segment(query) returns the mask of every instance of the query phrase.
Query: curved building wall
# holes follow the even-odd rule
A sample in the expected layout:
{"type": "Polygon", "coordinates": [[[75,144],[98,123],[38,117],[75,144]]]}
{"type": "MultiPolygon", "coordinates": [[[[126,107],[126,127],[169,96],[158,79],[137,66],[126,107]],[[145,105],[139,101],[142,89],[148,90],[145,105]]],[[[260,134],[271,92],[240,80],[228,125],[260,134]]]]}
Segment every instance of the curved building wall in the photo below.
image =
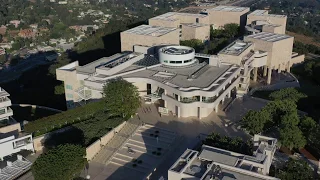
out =
{"type": "Polygon", "coordinates": [[[185,46],[165,46],[167,47],[160,48],[158,52],[159,58],[160,63],[165,65],[172,66],[184,66],[192,64],[196,61],[195,56],[195,51],[193,48],[185,46]],[[191,52],[180,54],[172,54],[165,52],[167,50],[171,48],[188,50],[191,52]]]}

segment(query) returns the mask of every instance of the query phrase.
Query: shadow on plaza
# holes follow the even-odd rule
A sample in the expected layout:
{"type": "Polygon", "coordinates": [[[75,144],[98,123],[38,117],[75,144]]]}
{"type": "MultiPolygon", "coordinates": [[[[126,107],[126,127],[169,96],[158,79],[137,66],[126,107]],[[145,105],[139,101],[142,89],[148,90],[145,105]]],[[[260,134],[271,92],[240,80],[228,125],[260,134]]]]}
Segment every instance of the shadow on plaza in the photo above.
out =
{"type": "MultiPolygon", "coordinates": [[[[189,119],[185,121],[181,120],[177,120],[173,116],[171,120],[169,117],[164,118],[158,117],[153,113],[153,115],[143,117],[143,115],[140,115],[142,121],[148,124],[151,124],[157,127],[169,130],[177,133],[176,138],[177,140],[172,143],[167,151],[159,157],[154,157],[152,153],[155,149],[151,146],[146,146],[147,153],[143,154],[136,158],[138,160],[142,160],[142,163],[133,168],[133,162],[126,163],[125,165],[118,168],[107,178],[111,180],[116,179],[122,180],[127,179],[132,179],[132,177],[136,177],[133,179],[142,179],[152,172],[154,172],[150,179],[158,179],[162,176],[167,178],[167,171],[187,148],[192,149],[199,149],[202,145],[199,134],[209,134],[213,132],[233,137],[241,137],[246,141],[249,137],[243,132],[238,130],[233,127],[226,127],[222,124],[227,123],[226,119],[218,116],[213,116],[220,119],[222,125],[217,123],[213,120],[209,121],[202,121],[196,118],[189,119]],[[147,165],[148,172],[142,173],[139,172],[137,167],[142,166],[147,165]],[[198,143],[194,143],[195,140],[198,143]],[[185,142],[191,142],[189,143],[183,143],[185,142]],[[178,137],[182,137],[181,139],[178,137]],[[150,159],[157,159],[153,160],[150,159]]],[[[142,136],[142,142],[150,145],[150,141],[156,142],[156,139],[151,137],[147,134],[146,136],[142,136]]],[[[150,131],[154,131],[157,129],[153,129],[150,131]]],[[[161,131],[159,135],[161,137],[161,131]]],[[[154,142],[153,145],[157,145],[154,142]]],[[[123,146],[126,148],[126,145],[123,146]]]]}

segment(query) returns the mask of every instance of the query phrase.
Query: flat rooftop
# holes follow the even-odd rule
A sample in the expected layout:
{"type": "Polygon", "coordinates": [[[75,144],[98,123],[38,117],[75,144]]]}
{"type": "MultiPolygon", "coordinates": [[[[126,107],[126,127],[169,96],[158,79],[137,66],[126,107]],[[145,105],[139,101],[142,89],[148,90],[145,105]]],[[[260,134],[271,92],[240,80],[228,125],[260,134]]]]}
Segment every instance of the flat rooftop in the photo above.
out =
{"type": "Polygon", "coordinates": [[[196,28],[200,27],[209,26],[208,24],[196,23],[183,23],[182,25],[188,26],[189,27],[196,28]]]}
{"type": "Polygon", "coordinates": [[[248,15],[261,16],[267,16],[271,17],[284,18],[288,16],[284,15],[272,14],[268,14],[268,11],[266,10],[256,10],[254,11],[248,15]]]}
{"type": "Polygon", "coordinates": [[[131,29],[127,30],[121,33],[127,33],[139,35],[150,36],[160,37],[161,36],[174,31],[178,29],[176,28],[165,27],[155,26],[145,25],[142,25],[135,27],[131,29]]]}
{"type": "Polygon", "coordinates": [[[77,72],[85,74],[91,74],[95,72],[97,70],[95,69],[103,66],[103,67],[107,67],[111,68],[117,65],[118,64],[122,63],[127,60],[133,57],[139,53],[118,53],[108,57],[104,57],[90,63],[85,65],[76,67],[77,72]]]}
{"type": "Polygon", "coordinates": [[[209,9],[206,10],[208,11],[218,11],[233,12],[242,12],[249,9],[249,7],[245,7],[231,6],[219,6],[209,9]]]}
{"type": "Polygon", "coordinates": [[[203,18],[207,17],[207,15],[201,14],[184,13],[173,12],[169,12],[152,18],[151,19],[159,20],[170,21],[175,21],[179,20],[179,17],[177,16],[190,16],[199,18],[203,18]]]}
{"type": "Polygon", "coordinates": [[[239,55],[243,52],[249,47],[253,44],[251,43],[250,43],[242,41],[236,41],[230,44],[219,52],[219,54],[223,54],[230,55],[238,56],[239,55]]]}
{"type": "Polygon", "coordinates": [[[257,39],[269,42],[275,42],[280,41],[285,39],[294,38],[288,35],[282,34],[278,34],[266,32],[262,32],[260,33],[259,33],[247,36],[246,38],[250,38],[257,39]]]}
{"type": "MultiPolygon", "coordinates": [[[[124,78],[130,78],[134,77],[139,78],[146,78],[155,80],[173,87],[178,88],[181,90],[187,90],[188,88],[199,89],[210,87],[209,86],[214,83],[217,86],[224,81],[225,77],[226,78],[236,70],[240,67],[233,65],[222,65],[219,67],[214,66],[210,66],[205,63],[199,63],[197,62],[189,66],[177,67],[161,65],[157,59],[151,56],[146,56],[145,58],[139,61],[128,68],[132,68],[132,66],[137,69],[138,69],[137,65],[139,64],[142,69],[142,64],[149,64],[153,66],[146,69],[139,71],[135,72],[122,76],[124,78]],[[154,66],[157,62],[158,66],[154,66]]],[[[125,68],[122,72],[129,72],[125,68]]]]}
{"type": "Polygon", "coordinates": [[[215,177],[214,179],[225,180],[264,180],[262,179],[276,180],[277,178],[272,177],[268,176],[258,173],[257,168],[252,167],[252,163],[243,160],[247,157],[252,157],[241,154],[217,148],[210,146],[203,145],[201,152],[193,150],[187,149],[180,157],[171,167],[169,170],[170,171],[181,174],[187,174],[200,179],[201,180],[209,180],[215,177]]]}

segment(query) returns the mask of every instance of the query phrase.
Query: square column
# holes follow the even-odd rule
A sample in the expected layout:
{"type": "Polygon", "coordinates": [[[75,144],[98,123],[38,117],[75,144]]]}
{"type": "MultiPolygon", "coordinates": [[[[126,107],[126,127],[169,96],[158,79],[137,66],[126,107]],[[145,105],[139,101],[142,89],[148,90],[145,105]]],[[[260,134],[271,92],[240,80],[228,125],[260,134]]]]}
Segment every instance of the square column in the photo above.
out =
{"type": "Polygon", "coordinates": [[[218,103],[215,108],[215,111],[217,114],[218,110],[218,103]]]}
{"type": "Polygon", "coordinates": [[[227,95],[227,98],[230,98],[231,96],[231,91],[229,91],[227,95]]]}

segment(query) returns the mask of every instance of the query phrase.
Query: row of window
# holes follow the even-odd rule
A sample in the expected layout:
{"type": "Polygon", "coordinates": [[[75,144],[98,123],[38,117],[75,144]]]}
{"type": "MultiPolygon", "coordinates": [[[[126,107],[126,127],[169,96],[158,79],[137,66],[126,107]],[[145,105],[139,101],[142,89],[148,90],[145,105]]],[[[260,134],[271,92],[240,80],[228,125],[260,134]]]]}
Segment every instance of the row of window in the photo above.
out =
{"type": "Polygon", "coordinates": [[[192,59],[188,59],[190,60],[180,61],[170,61],[164,60],[164,63],[168,63],[169,62],[171,64],[182,64],[182,61],[184,63],[188,63],[192,61],[192,59]]]}

